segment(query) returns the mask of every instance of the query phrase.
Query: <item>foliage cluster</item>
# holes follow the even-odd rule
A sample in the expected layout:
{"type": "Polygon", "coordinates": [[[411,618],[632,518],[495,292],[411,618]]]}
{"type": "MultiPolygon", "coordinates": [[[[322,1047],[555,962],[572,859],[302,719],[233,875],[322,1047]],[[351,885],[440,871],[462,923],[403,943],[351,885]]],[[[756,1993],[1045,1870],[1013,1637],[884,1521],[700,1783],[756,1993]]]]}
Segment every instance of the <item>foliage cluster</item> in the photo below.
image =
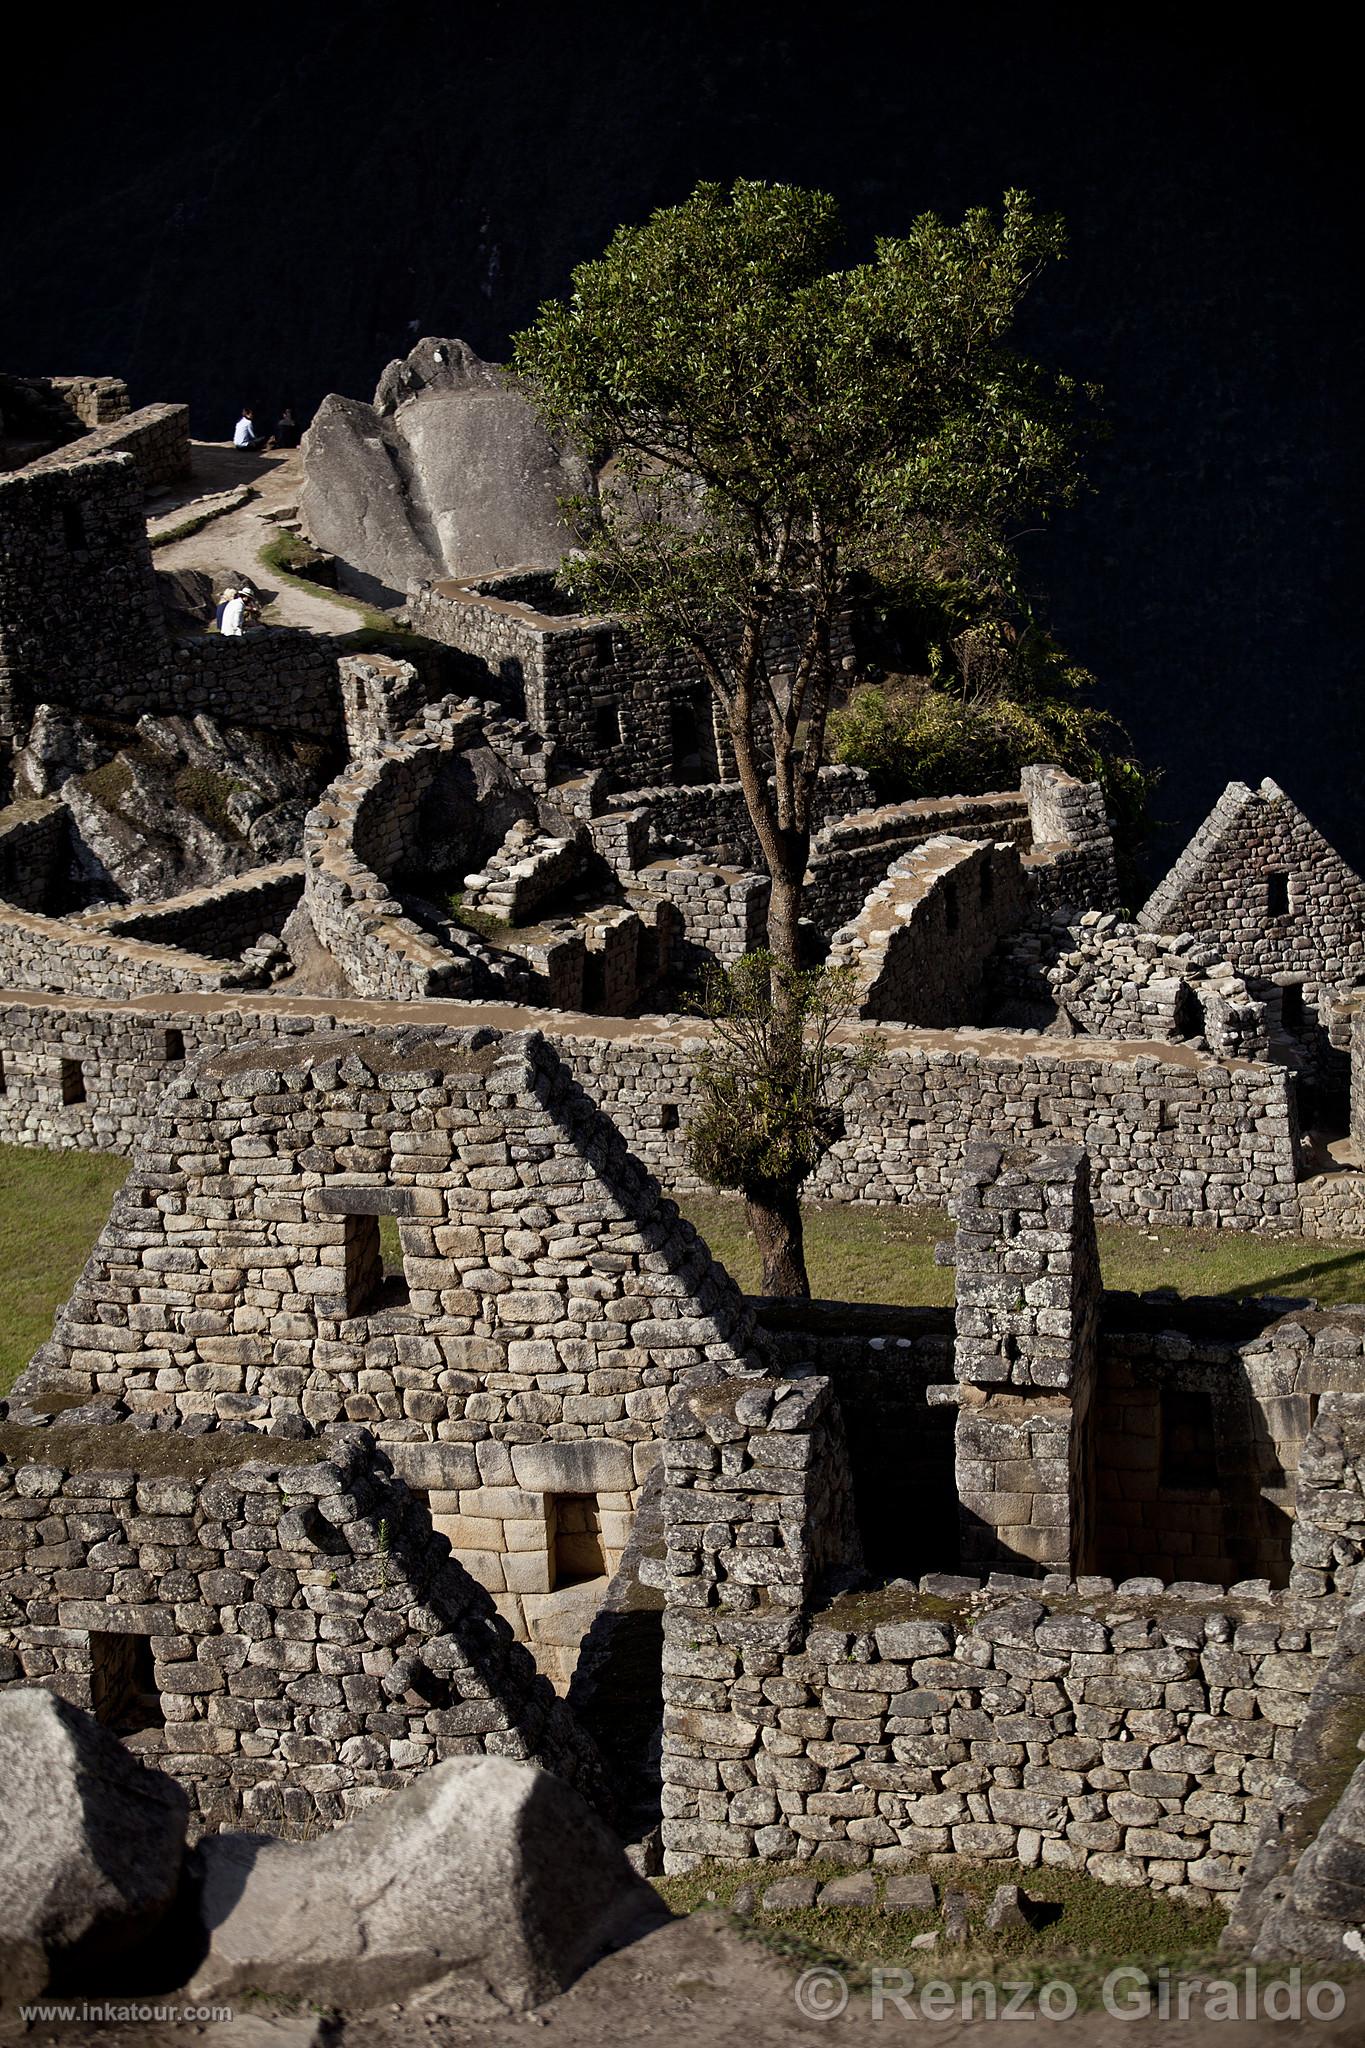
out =
{"type": "Polygon", "coordinates": [[[857,988],[850,969],[793,969],[759,950],[708,977],[701,1005],[712,1026],[712,1037],[695,1065],[702,1105],[687,1129],[689,1156],[694,1170],[715,1186],[739,1190],[751,1199],[765,1191],[798,1189],[842,1133],[844,1104],[881,1055],[871,1036],[851,1045],[835,1044],[834,1033],[857,1012],[857,988]]]}

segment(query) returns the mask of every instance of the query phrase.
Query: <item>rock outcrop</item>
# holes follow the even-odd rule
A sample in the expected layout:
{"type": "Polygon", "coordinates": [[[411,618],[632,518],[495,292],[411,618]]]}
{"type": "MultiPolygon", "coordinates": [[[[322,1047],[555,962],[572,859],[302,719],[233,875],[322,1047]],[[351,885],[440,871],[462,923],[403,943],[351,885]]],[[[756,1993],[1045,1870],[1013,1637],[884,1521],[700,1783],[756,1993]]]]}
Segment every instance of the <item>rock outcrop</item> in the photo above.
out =
{"type": "Polygon", "coordinates": [[[238,1834],[207,1839],[202,1847],[204,1874],[201,1909],[210,1945],[190,1990],[200,2000],[252,1988],[277,1996],[315,1997],[322,1986],[334,2002],[355,2008],[402,1996],[438,1980],[457,1979],[466,2004],[523,2011],[562,1990],[599,1954],[661,1915],[658,1899],[634,1874],[617,1839],[565,1782],[553,1774],[493,1756],[451,1758],[327,1839],[291,1845],[238,1834]]]}
{"type": "Polygon", "coordinates": [[[559,509],[559,499],[591,487],[591,474],[582,460],[552,444],[527,400],[509,386],[502,368],[484,361],[460,340],[428,338],[383,372],[371,405],[333,394],[324,399],[303,439],[304,483],[299,510],[313,542],[337,556],[342,587],[381,603],[396,602],[414,585],[448,575],[484,573],[516,566],[555,568],[573,540],[559,509]]]}
{"type": "Polygon", "coordinates": [[[157,1929],[175,1900],[181,1882],[188,1800],[174,1780],[139,1763],[111,1731],[46,1690],[21,1688],[0,1693],[0,1997],[28,1997],[55,1983],[93,1979],[157,1929]]]}

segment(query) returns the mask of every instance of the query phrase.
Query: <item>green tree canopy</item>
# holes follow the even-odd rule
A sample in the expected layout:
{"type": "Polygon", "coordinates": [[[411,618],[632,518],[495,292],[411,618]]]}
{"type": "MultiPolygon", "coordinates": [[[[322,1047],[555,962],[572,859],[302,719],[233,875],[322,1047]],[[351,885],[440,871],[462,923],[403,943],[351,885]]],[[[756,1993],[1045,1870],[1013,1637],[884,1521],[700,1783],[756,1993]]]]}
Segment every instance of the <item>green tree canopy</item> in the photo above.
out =
{"type": "Polygon", "coordinates": [[[1009,533],[1019,519],[1035,521],[1081,486],[1074,385],[1020,355],[1008,338],[1017,306],[1040,270],[1063,252],[1062,225],[1012,190],[998,215],[976,208],[954,225],[924,213],[902,238],[878,240],[872,260],[848,265],[838,207],[828,194],[743,180],[729,190],[702,184],[685,203],[618,231],[602,257],[575,269],[569,299],[549,303],[515,344],[512,367],[553,433],[573,440],[604,467],[597,501],[582,508],[584,545],[561,573],[581,601],[631,611],[651,634],[692,649],[723,710],[752,819],[773,883],[768,939],[776,957],[797,966],[800,895],[833,686],[831,631],[857,577],[893,582],[947,571],[979,581],[1010,574],[1009,533]]]}

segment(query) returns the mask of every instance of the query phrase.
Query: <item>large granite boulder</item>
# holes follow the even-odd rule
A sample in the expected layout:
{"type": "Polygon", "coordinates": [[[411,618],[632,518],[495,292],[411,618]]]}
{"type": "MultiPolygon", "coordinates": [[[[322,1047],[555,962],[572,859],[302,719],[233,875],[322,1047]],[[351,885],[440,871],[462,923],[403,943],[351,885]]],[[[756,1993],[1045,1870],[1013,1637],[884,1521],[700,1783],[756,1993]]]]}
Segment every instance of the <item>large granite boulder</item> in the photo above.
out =
{"type": "Polygon", "coordinates": [[[0,1693],[0,2002],[37,1995],[50,1983],[91,1984],[109,1966],[156,1930],[175,1900],[182,1872],[188,1803],[183,1790],[170,1778],[141,1764],[116,1738],[87,1714],[40,1688],[18,1688],[0,1693]]]}
{"type": "Polygon", "coordinates": [[[474,575],[517,566],[555,568],[574,539],[559,511],[559,499],[591,488],[591,472],[578,457],[553,445],[526,399],[510,387],[502,369],[484,361],[459,339],[422,340],[407,358],[386,367],[370,405],[332,394],[323,401],[302,441],[304,480],[299,513],[314,543],[336,555],[341,586],[374,602],[394,603],[419,582],[451,575],[474,575]]]}
{"type": "Polygon", "coordinates": [[[202,1907],[209,1947],[188,1995],[201,2000],[252,1988],[278,1997],[326,1995],[338,2005],[359,2009],[444,1979],[473,2011],[524,2010],[565,1988],[595,1956],[661,1915],[658,1898],[633,1872],[616,1838],[566,1782],[548,1772],[491,1755],[450,1759],[327,1837],[295,1845],[242,1835],[224,1835],[204,1841],[202,1907]]]}

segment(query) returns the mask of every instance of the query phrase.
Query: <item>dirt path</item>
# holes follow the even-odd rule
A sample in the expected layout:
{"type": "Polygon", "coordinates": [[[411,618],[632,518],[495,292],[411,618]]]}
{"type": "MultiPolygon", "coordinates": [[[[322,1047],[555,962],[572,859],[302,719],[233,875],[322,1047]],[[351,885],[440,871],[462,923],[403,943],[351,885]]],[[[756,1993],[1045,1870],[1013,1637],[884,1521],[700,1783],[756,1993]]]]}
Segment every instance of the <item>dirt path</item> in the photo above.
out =
{"type": "MultiPolygon", "coordinates": [[[[539,2036],[554,2048],[614,2048],[635,2041],[690,2048],[888,2048],[900,2043],[966,2044],[970,2048],[1008,2048],[1003,1999],[994,2020],[984,2016],[979,1989],[976,2017],[920,2011],[915,1987],[889,1975],[879,1999],[867,1991],[852,1995],[840,2011],[838,1979],[780,1960],[714,1915],[697,1914],[669,1922],[595,1965],[566,1993],[526,2015],[460,2017],[440,1988],[364,2015],[327,2022],[253,2001],[241,2002],[231,2020],[187,2022],[174,2029],[146,2024],[38,2025],[26,2034],[8,2032],[0,2018],[0,2041],[51,2042],[59,2048],[109,2048],[110,2042],[169,2048],[193,2038],[210,2048],[419,2048],[522,2048],[539,2036]]],[[[1132,2017],[1083,2010],[1068,2018],[1040,2014],[1036,1998],[1009,2016],[1033,2023],[1021,2041],[1043,2040],[1060,2048],[1265,2048],[1345,2048],[1365,2038],[1365,1997],[1356,1979],[1339,2019],[1300,2018],[1132,2017]]],[[[1264,2002],[1266,1983],[1287,1979],[1282,1965],[1261,1968],[1258,1998],[1264,2002]]],[[[934,1980],[935,1962],[928,1958],[922,1981],[934,1980]]],[[[1131,1999],[1133,1987],[1125,1983],[1116,1996],[1131,1999]]]]}
{"type": "Polygon", "coordinates": [[[280,528],[266,515],[297,503],[302,478],[299,450],[253,453],[218,444],[193,442],[193,475],[188,486],[153,500],[148,510],[159,525],[177,512],[191,518],[199,500],[248,483],[256,495],[245,505],[214,519],[197,534],[154,550],[153,561],[159,570],[194,569],[212,574],[217,592],[235,575],[248,578],[262,594],[275,593],[264,615],[268,623],[330,634],[352,630],[362,622],[360,612],[350,604],[276,580],[259,559],[260,550],[279,535],[280,528]]]}

